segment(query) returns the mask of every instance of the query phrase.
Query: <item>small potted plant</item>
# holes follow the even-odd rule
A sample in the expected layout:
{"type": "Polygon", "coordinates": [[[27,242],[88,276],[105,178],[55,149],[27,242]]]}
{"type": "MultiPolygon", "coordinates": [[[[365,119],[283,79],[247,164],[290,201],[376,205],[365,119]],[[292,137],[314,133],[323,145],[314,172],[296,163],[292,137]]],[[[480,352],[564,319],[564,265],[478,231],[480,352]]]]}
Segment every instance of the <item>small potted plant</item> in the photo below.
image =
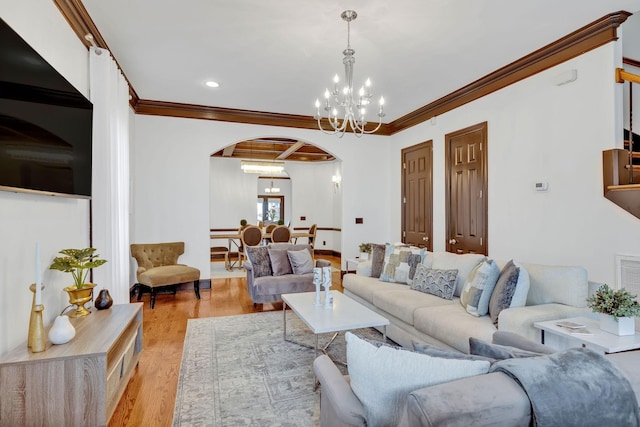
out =
{"type": "Polygon", "coordinates": [[[600,313],[600,329],[618,335],[633,335],[635,332],[635,321],[634,317],[640,316],[640,304],[635,300],[636,296],[630,293],[625,289],[615,290],[611,289],[606,283],[597,290],[595,294],[587,299],[587,305],[593,312],[600,313]]]}
{"type": "Polygon", "coordinates": [[[360,259],[363,260],[367,260],[372,250],[372,246],[371,243],[361,243],[359,246],[360,255],[360,259]]]}
{"type": "Polygon", "coordinates": [[[77,310],[68,316],[72,317],[84,316],[90,313],[83,305],[92,299],[93,288],[97,285],[86,282],[87,276],[90,269],[99,267],[108,261],[99,259],[99,255],[95,254],[96,248],[85,248],[83,249],[65,249],[58,252],[64,255],[63,257],[55,257],[49,268],[55,270],[71,273],[73,278],[74,284],[63,289],[69,294],[69,302],[77,306],[77,310]]]}

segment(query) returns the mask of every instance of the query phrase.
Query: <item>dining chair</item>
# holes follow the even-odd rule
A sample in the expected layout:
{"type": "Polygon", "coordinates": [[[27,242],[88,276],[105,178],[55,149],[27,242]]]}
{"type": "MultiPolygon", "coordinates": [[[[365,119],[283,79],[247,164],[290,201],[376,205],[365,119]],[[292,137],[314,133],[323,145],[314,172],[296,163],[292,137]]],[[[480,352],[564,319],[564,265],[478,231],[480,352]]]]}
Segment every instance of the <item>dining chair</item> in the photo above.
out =
{"type": "Polygon", "coordinates": [[[289,243],[291,236],[291,231],[287,226],[283,225],[279,225],[272,230],[271,237],[271,241],[274,243],[278,243],[282,242],[289,243]]]}
{"type": "Polygon", "coordinates": [[[312,248],[314,248],[315,241],[317,229],[317,224],[312,224],[310,228],[309,229],[308,244],[311,245],[312,248]]]}
{"type": "Polygon", "coordinates": [[[249,225],[242,230],[241,234],[241,238],[242,250],[239,251],[239,267],[242,267],[242,262],[243,258],[246,259],[246,246],[257,246],[261,245],[262,241],[262,230],[257,226],[253,225],[249,225]]]}

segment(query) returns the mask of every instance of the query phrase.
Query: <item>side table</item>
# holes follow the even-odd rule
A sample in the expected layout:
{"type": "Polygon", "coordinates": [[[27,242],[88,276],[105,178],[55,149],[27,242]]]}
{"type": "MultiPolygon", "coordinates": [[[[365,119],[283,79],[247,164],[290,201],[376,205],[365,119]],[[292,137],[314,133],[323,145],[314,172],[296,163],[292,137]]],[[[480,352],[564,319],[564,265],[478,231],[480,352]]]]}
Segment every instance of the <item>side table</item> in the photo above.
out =
{"type": "MultiPolygon", "coordinates": [[[[640,349],[640,332],[634,335],[620,336],[600,330],[599,324],[598,320],[585,317],[573,317],[575,318],[560,319],[533,323],[535,327],[541,330],[541,341],[544,345],[546,341],[551,341],[555,338],[560,338],[559,342],[567,343],[566,347],[587,347],[603,353],[612,353],[621,352],[629,350],[640,349]],[[585,328],[589,330],[590,334],[582,334],[572,333],[572,330],[556,324],[561,321],[567,321],[585,325],[585,328]]],[[[565,348],[557,348],[560,350],[565,348]]]]}

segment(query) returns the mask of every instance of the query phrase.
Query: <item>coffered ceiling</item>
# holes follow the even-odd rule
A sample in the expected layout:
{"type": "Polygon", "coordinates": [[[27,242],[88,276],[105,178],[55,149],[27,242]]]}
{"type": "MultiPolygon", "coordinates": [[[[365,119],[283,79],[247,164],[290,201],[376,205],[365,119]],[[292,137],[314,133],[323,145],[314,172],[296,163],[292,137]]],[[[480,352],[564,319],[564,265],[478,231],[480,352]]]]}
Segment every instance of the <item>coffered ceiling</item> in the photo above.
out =
{"type": "MultiPolygon", "coordinates": [[[[375,97],[385,95],[387,134],[414,124],[417,119],[406,118],[420,112],[422,121],[441,110],[424,107],[474,83],[479,89],[482,78],[610,14],[620,11],[640,11],[640,0],[547,0],[525,1],[501,0],[407,0],[385,1],[329,0],[318,2],[291,0],[268,1],[252,0],[191,0],[184,2],[161,0],[82,0],[80,7],[84,6],[105,44],[112,52],[139,98],[139,113],[157,114],[161,111],[181,111],[176,115],[189,116],[209,110],[209,119],[225,119],[224,114],[239,117],[262,117],[266,123],[277,117],[288,117],[292,127],[313,127],[314,101],[331,85],[333,74],[343,75],[342,51],[346,46],[346,23],[339,18],[342,10],[353,9],[359,13],[351,28],[351,46],[355,51],[355,87],[370,77],[375,97]],[[203,84],[208,80],[218,81],[220,87],[212,90],[203,84]]],[[[327,154],[317,153],[305,145],[299,145],[287,158],[318,159],[327,154]]],[[[296,143],[285,139],[276,141],[271,148],[280,155],[296,143]]],[[[235,145],[233,156],[246,152],[248,143],[235,145]]],[[[77,3],[81,0],[54,0],[59,3],[77,3]]],[[[253,147],[271,145],[258,140],[253,147]]]]}

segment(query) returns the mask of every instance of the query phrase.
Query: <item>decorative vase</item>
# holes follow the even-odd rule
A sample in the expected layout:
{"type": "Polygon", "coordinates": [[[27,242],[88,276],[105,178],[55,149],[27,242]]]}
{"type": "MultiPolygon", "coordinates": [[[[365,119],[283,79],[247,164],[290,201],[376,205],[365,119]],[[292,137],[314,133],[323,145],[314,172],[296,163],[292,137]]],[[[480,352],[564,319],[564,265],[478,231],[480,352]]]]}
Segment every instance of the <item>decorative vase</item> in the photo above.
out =
{"type": "Polygon", "coordinates": [[[101,289],[98,295],[95,300],[94,304],[96,308],[96,309],[101,310],[110,308],[113,303],[113,300],[109,293],[110,292],[106,289],[101,289]]]}
{"type": "Polygon", "coordinates": [[[69,300],[70,304],[76,305],[76,310],[69,314],[69,317],[79,317],[84,316],[90,314],[90,311],[84,307],[84,304],[92,300],[93,296],[93,290],[96,285],[94,284],[84,284],[82,288],[78,289],[75,285],[67,287],[62,290],[66,291],[69,295],[69,300]]]}
{"type": "Polygon", "coordinates": [[[617,320],[611,315],[600,313],[600,329],[606,332],[621,336],[631,335],[635,334],[635,317],[618,317],[617,320]]]}
{"type": "Polygon", "coordinates": [[[76,332],[74,326],[70,322],[69,317],[65,315],[61,315],[56,317],[52,326],[48,333],[49,340],[54,344],[64,344],[68,342],[74,338],[76,332]]]}

